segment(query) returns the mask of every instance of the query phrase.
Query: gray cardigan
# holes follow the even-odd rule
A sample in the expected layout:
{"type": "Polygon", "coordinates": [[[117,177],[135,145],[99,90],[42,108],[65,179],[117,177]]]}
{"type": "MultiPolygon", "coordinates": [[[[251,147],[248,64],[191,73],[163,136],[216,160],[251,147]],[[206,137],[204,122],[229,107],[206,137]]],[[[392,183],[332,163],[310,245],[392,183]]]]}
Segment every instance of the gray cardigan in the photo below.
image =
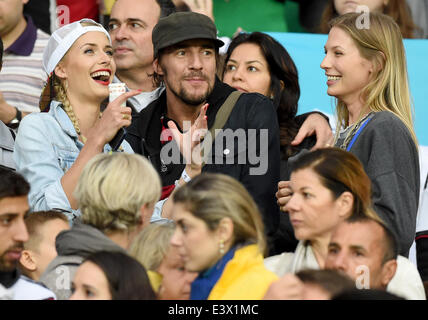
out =
{"type": "Polygon", "coordinates": [[[395,232],[400,247],[399,253],[408,258],[410,248],[415,238],[416,224],[420,187],[420,173],[418,151],[407,128],[401,120],[390,111],[376,112],[373,117],[367,124],[349,151],[357,156],[362,163],[367,174],[370,178],[372,183],[372,199],[375,210],[380,216],[391,228],[395,232]]]}

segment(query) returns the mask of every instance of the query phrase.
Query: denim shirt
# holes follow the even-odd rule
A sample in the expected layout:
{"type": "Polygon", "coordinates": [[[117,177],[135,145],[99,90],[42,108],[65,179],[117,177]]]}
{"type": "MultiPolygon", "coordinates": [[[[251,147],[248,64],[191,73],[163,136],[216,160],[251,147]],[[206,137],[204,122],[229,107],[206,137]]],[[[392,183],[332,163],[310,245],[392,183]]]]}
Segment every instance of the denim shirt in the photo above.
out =
{"type": "MultiPolygon", "coordinates": [[[[61,178],[74,163],[84,145],[79,139],[71,121],[59,102],[52,100],[49,113],[33,113],[28,115],[21,121],[15,143],[14,156],[17,171],[24,176],[31,186],[28,198],[31,211],[59,210],[64,212],[71,221],[80,214],[80,210],[73,210],[61,185],[61,178]]],[[[125,139],[121,145],[124,151],[128,153],[135,153],[125,139]]],[[[108,153],[111,149],[110,145],[105,144],[103,152],[108,153]]]]}

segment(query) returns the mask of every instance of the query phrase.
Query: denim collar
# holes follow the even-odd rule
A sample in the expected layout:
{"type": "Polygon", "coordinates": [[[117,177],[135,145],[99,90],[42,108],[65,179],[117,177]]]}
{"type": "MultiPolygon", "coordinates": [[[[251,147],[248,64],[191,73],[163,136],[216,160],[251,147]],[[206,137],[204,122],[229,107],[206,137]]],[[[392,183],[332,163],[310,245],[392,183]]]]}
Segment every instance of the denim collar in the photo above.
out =
{"type": "Polygon", "coordinates": [[[48,113],[56,120],[64,132],[65,132],[71,137],[74,139],[78,140],[78,136],[72,122],[62,107],[62,105],[60,102],[53,100],[50,105],[50,109],[48,113]]]}
{"type": "MultiPolygon", "coordinates": [[[[84,145],[79,139],[78,135],[74,127],[72,122],[62,107],[62,105],[59,101],[52,100],[50,106],[48,114],[54,118],[57,122],[63,131],[73,139],[76,143],[77,147],[81,150],[84,145]]],[[[112,149],[110,145],[106,144],[103,148],[103,152],[110,152],[112,149]]],[[[126,152],[133,153],[132,148],[128,146],[129,147],[124,147],[126,152]]],[[[125,141],[121,143],[124,145],[125,141]]]]}

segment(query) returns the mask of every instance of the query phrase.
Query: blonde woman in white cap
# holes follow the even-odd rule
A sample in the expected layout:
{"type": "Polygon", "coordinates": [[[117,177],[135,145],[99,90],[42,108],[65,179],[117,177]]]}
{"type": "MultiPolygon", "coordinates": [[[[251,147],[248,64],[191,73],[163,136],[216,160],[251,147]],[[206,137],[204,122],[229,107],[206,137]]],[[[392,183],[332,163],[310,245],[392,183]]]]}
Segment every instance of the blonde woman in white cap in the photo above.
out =
{"type": "MultiPolygon", "coordinates": [[[[131,124],[131,108],[120,106],[126,99],[139,93],[139,91],[133,91],[123,94],[108,105],[101,115],[100,104],[109,96],[109,85],[112,81],[116,68],[112,57],[113,51],[108,33],[101,25],[89,19],[84,19],[65,26],[54,32],[50,38],[43,57],[43,65],[49,77],[42,93],[40,105],[42,111],[49,111],[31,115],[22,121],[16,140],[14,158],[17,170],[28,180],[31,186],[29,201],[31,211],[56,209],[67,213],[70,220],[79,215],[77,202],[73,195],[79,177],[86,163],[99,153],[113,151],[109,143],[121,128],[131,124]]],[[[133,153],[131,148],[124,140],[119,147],[120,151],[133,153]]]]}

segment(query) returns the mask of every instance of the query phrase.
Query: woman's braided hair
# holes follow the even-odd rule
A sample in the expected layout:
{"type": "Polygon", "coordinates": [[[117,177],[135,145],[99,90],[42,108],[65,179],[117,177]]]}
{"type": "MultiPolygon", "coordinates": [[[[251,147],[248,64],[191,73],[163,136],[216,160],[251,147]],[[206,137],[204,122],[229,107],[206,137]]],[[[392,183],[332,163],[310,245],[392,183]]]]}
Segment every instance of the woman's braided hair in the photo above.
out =
{"type": "Polygon", "coordinates": [[[66,80],[63,85],[59,78],[55,76],[54,76],[52,82],[53,80],[53,87],[56,94],[55,99],[61,103],[64,110],[70,119],[76,132],[81,138],[83,143],[85,143],[86,139],[81,133],[79,122],[68,99],[66,92],[67,90],[67,84],[66,80]]]}

